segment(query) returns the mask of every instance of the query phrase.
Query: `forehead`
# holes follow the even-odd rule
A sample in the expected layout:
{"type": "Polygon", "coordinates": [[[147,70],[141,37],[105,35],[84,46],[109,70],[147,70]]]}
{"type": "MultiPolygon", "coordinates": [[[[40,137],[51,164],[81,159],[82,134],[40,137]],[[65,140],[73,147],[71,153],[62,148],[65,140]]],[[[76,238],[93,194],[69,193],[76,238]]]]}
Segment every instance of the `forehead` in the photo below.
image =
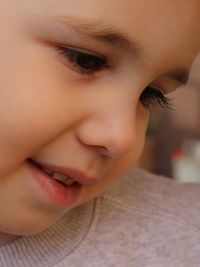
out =
{"type": "Polygon", "coordinates": [[[197,36],[199,36],[199,24],[200,4],[199,0],[140,0],[115,0],[113,5],[113,0],[61,0],[63,1],[47,0],[37,1],[29,0],[36,6],[35,10],[44,12],[50,16],[70,17],[77,18],[81,21],[92,22],[96,22],[96,24],[103,24],[115,29],[129,37],[130,41],[136,41],[143,48],[143,52],[146,64],[153,65],[159,61],[165,62],[170,58],[174,57],[174,62],[178,61],[189,66],[192,60],[192,53],[197,51],[197,36]],[[186,52],[189,53],[187,58],[186,52]]]}
{"type": "Polygon", "coordinates": [[[146,68],[162,69],[162,66],[170,68],[175,68],[178,61],[182,68],[189,68],[199,48],[197,38],[200,38],[199,16],[200,12],[200,4],[199,0],[133,0],[75,0],[43,0],[39,1],[29,0],[19,0],[14,8],[19,9],[21,14],[27,16],[27,24],[31,24],[35,16],[36,21],[41,17],[56,18],[60,17],[65,20],[66,24],[68,23],[68,18],[78,19],[81,24],[89,25],[94,24],[121,33],[125,36],[132,42],[137,43],[141,50],[146,68]]]}

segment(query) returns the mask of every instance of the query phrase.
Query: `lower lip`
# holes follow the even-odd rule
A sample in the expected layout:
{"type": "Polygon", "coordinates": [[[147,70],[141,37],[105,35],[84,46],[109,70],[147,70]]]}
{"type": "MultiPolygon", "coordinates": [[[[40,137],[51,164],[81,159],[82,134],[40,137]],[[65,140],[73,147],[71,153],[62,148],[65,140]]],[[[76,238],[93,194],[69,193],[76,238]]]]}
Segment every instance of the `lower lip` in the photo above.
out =
{"type": "Polygon", "coordinates": [[[33,163],[31,161],[27,160],[28,166],[33,176],[43,191],[48,197],[50,201],[53,201],[53,203],[61,207],[67,208],[75,204],[79,198],[80,197],[82,185],[75,181],[72,185],[68,186],[63,185],[49,176],[39,168],[33,163]]]}

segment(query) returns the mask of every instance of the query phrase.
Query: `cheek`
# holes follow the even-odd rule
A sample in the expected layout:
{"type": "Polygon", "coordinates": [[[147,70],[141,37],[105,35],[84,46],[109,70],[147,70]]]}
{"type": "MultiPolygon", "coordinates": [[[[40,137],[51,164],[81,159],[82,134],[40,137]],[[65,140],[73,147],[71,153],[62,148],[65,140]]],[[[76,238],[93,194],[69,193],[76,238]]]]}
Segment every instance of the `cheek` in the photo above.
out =
{"type": "MultiPolygon", "coordinates": [[[[14,168],[35,150],[55,137],[72,119],[67,117],[67,110],[63,110],[63,106],[67,106],[63,96],[58,89],[58,81],[53,74],[50,69],[48,70],[47,61],[34,51],[28,49],[23,53],[12,52],[12,56],[7,56],[7,60],[0,61],[0,67],[1,71],[0,78],[0,119],[1,123],[0,128],[0,154],[1,170],[11,170],[14,168]]],[[[74,117],[72,113],[70,117],[74,117]]]]}
{"type": "Polygon", "coordinates": [[[147,127],[148,127],[149,115],[149,111],[142,106],[143,105],[139,103],[137,106],[137,113],[138,115],[136,121],[136,139],[135,148],[132,153],[135,154],[135,161],[137,162],[139,159],[142,153],[144,146],[145,139],[147,127]]]}
{"type": "Polygon", "coordinates": [[[2,168],[11,170],[21,163],[26,158],[53,139],[65,130],[71,129],[72,125],[76,123],[80,118],[82,112],[77,112],[80,108],[80,103],[78,94],[74,89],[75,85],[71,83],[70,79],[66,79],[64,68],[56,58],[53,52],[53,48],[48,48],[41,44],[27,40],[25,37],[20,39],[18,37],[13,48],[12,46],[13,41],[8,43],[10,53],[1,55],[0,67],[1,71],[0,76],[0,119],[1,123],[0,128],[0,160],[2,168]]]}

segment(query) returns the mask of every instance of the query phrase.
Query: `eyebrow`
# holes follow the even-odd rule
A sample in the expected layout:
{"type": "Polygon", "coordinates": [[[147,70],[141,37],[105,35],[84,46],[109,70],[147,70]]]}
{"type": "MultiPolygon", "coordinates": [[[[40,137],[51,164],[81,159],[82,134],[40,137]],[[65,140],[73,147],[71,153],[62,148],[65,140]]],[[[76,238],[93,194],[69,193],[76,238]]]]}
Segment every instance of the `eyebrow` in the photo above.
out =
{"type": "MultiPolygon", "coordinates": [[[[126,51],[130,51],[134,58],[134,60],[142,60],[144,53],[144,49],[136,42],[131,41],[126,35],[122,33],[112,25],[106,24],[99,21],[92,21],[86,18],[83,19],[70,16],[63,16],[59,17],[54,17],[56,21],[61,22],[68,26],[72,27],[75,30],[82,35],[102,42],[106,45],[126,51]]],[[[182,85],[186,85],[188,81],[190,71],[186,69],[182,68],[176,68],[165,73],[162,76],[175,81],[182,85]]]]}
{"type": "Polygon", "coordinates": [[[190,72],[189,70],[182,68],[176,68],[178,69],[171,70],[167,72],[163,75],[162,76],[175,81],[182,85],[186,85],[188,81],[190,72]]]}
{"type": "Polygon", "coordinates": [[[111,25],[102,23],[103,22],[97,21],[92,21],[88,19],[85,18],[83,19],[65,16],[66,17],[56,17],[56,20],[64,23],[69,26],[70,26],[82,35],[92,39],[94,39],[103,43],[108,46],[114,47],[126,51],[130,51],[133,55],[135,59],[138,59],[142,57],[143,51],[142,47],[137,43],[132,41],[124,34],[120,32],[111,25]]]}

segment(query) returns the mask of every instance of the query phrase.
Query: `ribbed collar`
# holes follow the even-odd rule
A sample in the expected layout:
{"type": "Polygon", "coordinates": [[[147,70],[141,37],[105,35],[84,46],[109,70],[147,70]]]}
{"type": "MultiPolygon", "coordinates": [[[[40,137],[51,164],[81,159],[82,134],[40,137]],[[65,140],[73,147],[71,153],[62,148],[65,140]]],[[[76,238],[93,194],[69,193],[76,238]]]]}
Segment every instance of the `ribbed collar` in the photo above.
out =
{"type": "Polygon", "coordinates": [[[0,267],[36,267],[53,266],[57,263],[71,254],[81,243],[87,235],[92,225],[98,199],[94,200],[81,206],[75,208],[66,213],[66,215],[59,220],[53,225],[44,231],[40,234],[32,236],[19,238],[13,242],[0,247],[0,267]]]}

